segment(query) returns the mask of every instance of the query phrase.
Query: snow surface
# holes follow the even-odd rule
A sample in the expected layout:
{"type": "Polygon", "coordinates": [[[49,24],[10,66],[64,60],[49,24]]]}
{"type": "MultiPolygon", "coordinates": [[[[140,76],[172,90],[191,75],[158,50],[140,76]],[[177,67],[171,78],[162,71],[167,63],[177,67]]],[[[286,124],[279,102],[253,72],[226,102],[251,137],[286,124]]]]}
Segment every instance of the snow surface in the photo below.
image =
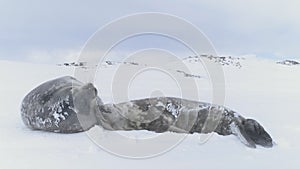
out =
{"type": "MultiPolygon", "coordinates": [[[[220,136],[215,134],[204,144],[200,143],[199,134],[188,135],[181,143],[166,153],[152,158],[136,159],[123,158],[104,151],[90,140],[86,133],[70,134],[61,134],[30,130],[22,122],[20,116],[20,107],[23,97],[31,90],[39,84],[48,80],[67,75],[73,75],[73,68],[54,65],[46,65],[0,61],[0,75],[1,79],[0,98],[0,169],[51,169],[70,168],[74,169],[81,168],[141,168],[145,169],[150,168],[189,168],[231,168],[256,169],[263,168],[280,169],[284,168],[299,169],[300,165],[298,161],[300,149],[300,125],[299,121],[300,115],[299,109],[300,93],[300,67],[289,67],[277,64],[273,61],[254,58],[247,58],[241,62],[242,67],[238,68],[230,66],[224,66],[226,85],[226,93],[225,106],[235,110],[245,117],[250,117],[259,121],[272,136],[277,145],[269,149],[259,147],[255,149],[246,148],[235,136],[220,136]]],[[[176,84],[167,84],[167,77],[154,71],[149,71],[149,77],[137,76],[136,80],[132,82],[129,91],[129,98],[142,98],[152,93],[153,96],[162,94],[157,91],[153,91],[153,87],[162,90],[165,95],[176,95],[180,92],[176,89],[176,84]]],[[[99,95],[106,104],[113,101],[109,84],[116,66],[101,67],[96,76],[95,84],[99,90],[99,95]]],[[[207,101],[211,99],[209,86],[205,78],[196,80],[199,85],[200,100],[207,101]]],[[[154,135],[145,131],[137,132],[119,132],[119,133],[137,138],[141,137],[145,138],[154,135]]],[[[202,71],[197,72],[198,63],[189,63],[194,73],[205,77],[202,71]]],[[[188,79],[181,74],[176,73],[183,78],[188,79]]]]}

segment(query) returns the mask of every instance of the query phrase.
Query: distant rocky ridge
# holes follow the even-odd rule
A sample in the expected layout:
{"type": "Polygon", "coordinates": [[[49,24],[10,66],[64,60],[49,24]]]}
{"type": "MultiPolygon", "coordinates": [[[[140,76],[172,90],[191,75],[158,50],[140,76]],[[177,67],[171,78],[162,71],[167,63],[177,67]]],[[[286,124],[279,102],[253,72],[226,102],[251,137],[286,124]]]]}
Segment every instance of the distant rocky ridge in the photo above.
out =
{"type": "Polygon", "coordinates": [[[285,60],[276,62],[278,64],[286,65],[290,66],[295,65],[299,65],[300,63],[298,61],[290,60],[285,60]]]}
{"type": "Polygon", "coordinates": [[[201,62],[202,59],[207,59],[213,61],[213,62],[221,64],[223,66],[233,66],[239,68],[243,67],[242,66],[240,61],[243,60],[245,60],[246,59],[241,57],[223,56],[219,56],[207,55],[203,54],[199,56],[190,56],[183,59],[191,63],[196,63],[201,62]]]}
{"type": "MultiPolygon", "coordinates": [[[[135,65],[135,66],[139,65],[139,63],[133,62],[124,62],[110,61],[106,61],[100,64],[102,65],[99,66],[104,67],[111,66],[120,64],[129,65],[135,65]]],[[[87,68],[87,63],[85,62],[66,62],[62,64],[56,64],[59,66],[76,67],[87,68]]],[[[97,63],[96,65],[92,65],[94,66],[98,66],[97,63]]],[[[146,64],[145,66],[147,66],[146,64]]]]}
{"type": "MultiPolygon", "coordinates": [[[[242,57],[222,56],[205,55],[203,54],[199,56],[191,56],[181,59],[189,63],[201,63],[203,59],[206,59],[219,64],[223,66],[231,66],[239,68],[242,68],[242,62],[240,62],[246,59],[242,57]]],[[[136,62],[126,62],[112,61],[108,61],[108,60],[102,63],[101,63],[100,67],[107,67],[122,64],[126,65],[141,66],[149,66],[146,64],[144,64],[136,62]]],[[[87,63],[85,62],[67,62],[60,64],[56,64],[59,66],[71,66],[75,67],[88,68],[87,63]]],[[[300,65],[300,62],[295,60],[286,59],[286,60],[275,62],[278,64],[290,66],[296,65],[300,65]]],[[[181,71],[177,73],[183,73],[185,76],[184,72],[181,71]]],[[[97,66],[99,65],[94,65],[97,66]]]]}
{"type": "MultiPolygon", "coordinates": [[[[204,58],[214,63],[217,63],[223,66],[232,66],[238,68],[242,68],[242,61],[247,59],[242,57],[222,56],[205,55],[203,54],[199,56],[190,56],[182,59],[182,61],[190,63],[195,63],[195,64],[203,62],[204,58]]],[[[147,63],[130,62],[110,61],[108,60],[103,62],[98,66],[101,68],[106,68],[117,65],[123,65],[138,66],[147,67],[152,65],[147,65],[147,63]]],[[[98,67],[97,63],[96,65],[91,65],[86,62],[66,62],[61,64],[56,64],[59,66],[76,67],[86,69],[93,67],[98,67]]],[[[172,70],[184,76],[182,77],[189,78],[194,78],[201,79],[206,77],[200,75],[188,73],[182,70],[176,69],[172,70]]],[[[289,66],[300,65],[300,62],[293,60],[287,59],[285,60],[276,62],[276,64],[279,64],[289,66]]]]}
{"type": "MultiPolygon", "coordinates": [[[[241,62],[239,61],[244,60],[246,59],[241,57],[223,56],[219,56],[207,55],[203,54],[199,56],[191,56],[181,59],[184,61],[186,61],[190,63],[200,63],[202,59],[207,59],[220,64],[223,66],[234,66],[240,68],[242,67],[241,62]]],[[[129,65],[133,65],[137,66],[139,65],[144,66],[148,66],[147,64],[143,64],[135,62],[128,62],[110,61],[108,60],[104,62],[99,66],[104,67],[111,66],[120,64],[129,65]]],[[[87,63],[85,62],[69,62],[71,63],[66,62],[62,64],[58,64],[58,66],[70,66],[81,67],[85,68],[87,65],[87,63]]],[[[97,66],[99,65],[94,65],[97,66]]]]}
{"type": "MultiPolygon", "coordinates": [[[[202,55],[198,56],[191,56],[181,59],[184,61],[186,61],[190,63],[201,63],[202,61],[202,59],[207,59],[214,62],[214,63],[218,63],[223,66],[233,66],[239,68],[243,67],[242,66],[240,62],[240,60],[244,60],[244,58],[238,57],[233,57],[229,56],[227,57],[221,56],[205,55],[202,55]]],[[[135,62],[127,62],[111,61],[107,60],[107,61],[102,62],[100,66],[98,67],[108,67],[116,65],[122,65],[143,66],[147,67],[148,65],[135,62]]],[[[85,69],[86,69],[91,65],[87,66],[89,65],[85,62],[66,62],[62,64],[57,64],[58,66],[77,67],[85,69]]],[[[181,70],[176,70],[176,72],[181,74],[185,77],[190,78],[199,78],[197,79],[204,78],[200,75],[192,74],[181,70]]],[[[92,65],[94,66],[98,66],[97,63],[96,65],[92,65]]]]}
{"type": "Polygon", "coordinates": [[[59,66],[70,66],[81,67],[86,66],[86,62],[81,62],[75,63],[77,62],[72,62],[68,63],[66,62],[62,64],[56,64],[59,66]]]}
{"type": "Polygon", "coordinates": [[[185,72],[180,70],[176,70],[176,72],[181,73],[185,76],[184,77],[198,78],[201,79],[199,78],[204,78],[202,76],[198,75],[196,75],[188,73],[185,72]]]}
{"type": "Polygon", "coordinates": [[[136,65],[134,66],[141,65],[139,63],[135,62],[124,62],[110,61],[105,61],[105,64],[110,66],[119,64],[130,65],[136,65]]]}

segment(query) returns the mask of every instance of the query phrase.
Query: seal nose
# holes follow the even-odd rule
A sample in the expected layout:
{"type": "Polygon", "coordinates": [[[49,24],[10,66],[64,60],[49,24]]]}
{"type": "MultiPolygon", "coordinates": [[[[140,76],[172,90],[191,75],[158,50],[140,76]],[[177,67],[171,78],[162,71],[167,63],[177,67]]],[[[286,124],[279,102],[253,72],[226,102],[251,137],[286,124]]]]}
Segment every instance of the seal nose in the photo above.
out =
{"type": "Polygon", "coordinates": [[[93,91],[93,94],[94,92],[96,97],[98,95],[98,91],[97,90],[92,83],[87,83],[85,86],[85,88],[89,90],[89,91],[93,91]]]}

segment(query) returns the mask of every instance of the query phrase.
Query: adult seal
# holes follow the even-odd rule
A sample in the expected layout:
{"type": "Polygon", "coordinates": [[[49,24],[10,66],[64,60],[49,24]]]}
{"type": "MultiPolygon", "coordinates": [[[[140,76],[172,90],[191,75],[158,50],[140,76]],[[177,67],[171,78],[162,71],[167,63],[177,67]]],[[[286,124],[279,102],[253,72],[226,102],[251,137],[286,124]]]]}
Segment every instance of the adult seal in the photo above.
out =
{"type": "Polygon", "coordinates": [[[22,119],[26,126],[32,129],[39,130],[61,133],[72,133],[81,132],[87,130],[92,127],[96,124],[94,108],[98,107],[97,104],[102,104],[101,100],[97,95],[97,91],[92,84],[84,84],[74,78],[69,76],[58,78],[44,83],[34,89],[28,94],[25,97],[22,102],[21,109],[21,115],[22,119]]]}
{"type": "Polygon", "coordinates": [[[137,100],[132,100],[127,102],[114,104],[103,104],[97,94],[96,88],[91,84],[85,84],[85,85],[72,77],[67,76],[49,81],[39,86],[33,90],[24,98],[21,109],[23,122],[29,127],[33,129],[64,133],[71,133],[85,131],[96,125],[102,126],[105,130],[146,130],[160,133],[164,132],[189,133],[207,133],[214,132],[224,136],[229,135],[235,135],[247,146],[254,148],[258,145],[265,147],[272,147],[273,143],[272,139],[262,126],[254,119],[248,119],[243,117],[234,111],[222,106],[201,102],[171,97],[166,97],[148,98],[137,100]]]}

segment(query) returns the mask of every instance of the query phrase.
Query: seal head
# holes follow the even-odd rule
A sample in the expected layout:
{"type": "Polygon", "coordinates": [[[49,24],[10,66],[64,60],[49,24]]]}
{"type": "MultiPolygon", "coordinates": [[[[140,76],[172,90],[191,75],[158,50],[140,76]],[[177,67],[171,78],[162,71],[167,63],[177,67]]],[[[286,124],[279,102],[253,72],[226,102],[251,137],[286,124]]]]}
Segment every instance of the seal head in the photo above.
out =
{"type": "Polygon", "coordinates": [[[97,104],[102,104],[101,99],[97,95],[97,91],[95,87],[91,84],[84,84],[74,78],[69,76],[67,76],[51,80],[40,85],[34,89],[26,95],[22,102],[21,111],[22,119],[26,126],[32,129],[39,130],[62,133],[73,133],[78,132],[85,131],[94,126],[96,122],[94,115],[95,108],[98,107],[97,104]]]}

